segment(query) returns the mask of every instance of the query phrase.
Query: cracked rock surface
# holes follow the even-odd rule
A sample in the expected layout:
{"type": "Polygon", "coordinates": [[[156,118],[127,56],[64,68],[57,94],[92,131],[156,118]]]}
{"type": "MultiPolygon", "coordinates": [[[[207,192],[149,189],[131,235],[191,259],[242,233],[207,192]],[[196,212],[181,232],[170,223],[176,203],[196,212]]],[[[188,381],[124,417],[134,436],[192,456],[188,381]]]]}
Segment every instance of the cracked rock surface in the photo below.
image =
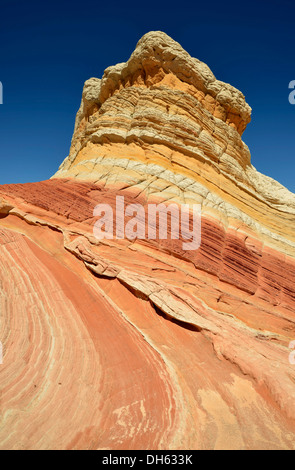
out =
{"type": "Polygon", "coordinates": [[[70,153],[53,179],[37,183],[0,186],[0,334],[4,355],[0,370],[0,449],[295,449],[295,366],[289,363],[289,343],[295,339],[295,196],[277,182],[261,174],[252,166],[250,152],[241,137],[250,120],[251,110],[242,93],[231,86],[217,80],[207,65],[192,57],[163,32],[151,32],[142,37],[128,61],[106,69],[102,79],[92,78],[85,83],[81,105],[77,115],[70,153]],[[92,213],[97,203],[108,204],[115,210],[117,196],[124,196],[125,204],[142,204],[146,215],[150,203],[202,204],[201,247],[194,251],[184,251],[181,239],[95,239],[93,229],[96,219],[92,213]]]}

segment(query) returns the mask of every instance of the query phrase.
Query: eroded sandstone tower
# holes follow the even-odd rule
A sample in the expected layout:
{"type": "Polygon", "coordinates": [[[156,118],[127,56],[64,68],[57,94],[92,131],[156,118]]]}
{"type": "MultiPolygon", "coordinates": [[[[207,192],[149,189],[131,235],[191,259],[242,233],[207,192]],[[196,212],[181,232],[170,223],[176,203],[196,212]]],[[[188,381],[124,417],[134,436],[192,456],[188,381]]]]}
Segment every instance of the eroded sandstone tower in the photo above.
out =
{"type": "Polygon", "coordinates": [[[0,338],[4,346],[4,364],[0,365],[1,397],[0,448],[201,449],[294,448],[295,424],[294,386],[295,370],[289,360],[289,342],[295,338],[295,234],[294,230],[295,196],[277,182],[259,173],[251,164],[249,148],[242,142],[242,134],[250,120],[251,110],[240,91],[217,80],[205,64],[193,58],[163,32],[149,32],[139,41],[129,61],[106,69],[102,79],[92,78],[85,83],[69,155],[51,180],[39,183],[0,186],[0,338]],[[100,202],[114,204],[117,195],[124,195],[126,202],[168,202],[202,204],[202,244],[197,252],[185,253],[175,240],[95,240],[93,209],[100,202]]]}

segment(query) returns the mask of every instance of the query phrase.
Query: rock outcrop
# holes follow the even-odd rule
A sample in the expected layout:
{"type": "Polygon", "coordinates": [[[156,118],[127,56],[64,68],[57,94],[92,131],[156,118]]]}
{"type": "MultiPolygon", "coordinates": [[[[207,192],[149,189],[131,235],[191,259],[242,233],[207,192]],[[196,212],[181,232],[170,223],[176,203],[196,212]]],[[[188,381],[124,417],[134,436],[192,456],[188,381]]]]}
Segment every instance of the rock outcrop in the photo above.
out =
{"type": "Polygon", "coordinates": [[[277,182],[259,173],[251,164],[250,152],[241,137],[251,117],[251,110],[240,91],[217,80],[205,64],[193,58],[163,32],[150,32],[141,39],[128,62],[107,68],[102,79],[92,78],[85,83],[69,155],[51,180],[38,183],[0,186],[0,340],[3,344],[4,356],[0,366],[1,396],[0,449],[54,449],[293,449],[295,433],[295,366],[289,363],[290,342],[295,339],[295,196],[277,182]],[[117,196],[124,196],[125,204],[140,203],[147,211],[148,203],[202,204],[201,247],[194,251],[185,251],[179,239],[96,239],[93,234],[95,205],[102,203],[115,207],[117,196]]]}

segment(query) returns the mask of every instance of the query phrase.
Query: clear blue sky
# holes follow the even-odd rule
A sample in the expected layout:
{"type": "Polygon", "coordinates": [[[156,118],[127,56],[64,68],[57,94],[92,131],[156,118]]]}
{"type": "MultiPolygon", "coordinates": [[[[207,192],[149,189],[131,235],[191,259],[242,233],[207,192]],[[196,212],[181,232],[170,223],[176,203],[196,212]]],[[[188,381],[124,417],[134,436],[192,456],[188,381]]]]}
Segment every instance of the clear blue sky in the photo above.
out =
{"type": "Polygon", "coordinates": [[[288,86],[290,81],[295,79],[294,41],[295,37],[295,0],[201,1],[164,1],[78,1],[52,0],[48,2],[34,1],[0,0],[0,79],[4,88],[4,104],[0,106],[0,184],[45,180],[53,175],[68,153],[76,113],[80,103],[83,82],[92,76],[101,77],[106,67],[127,60],[141,36],[151,30],[162,30],[179,42],[192,55],[207,63],[218,79],[230,83],[242,91],[253,110],[252,122],[244,134],[244,140],[250,147],[253,165],[260,171],[276,179],[295,193],[295,107],[288,102],[288,86]]]}

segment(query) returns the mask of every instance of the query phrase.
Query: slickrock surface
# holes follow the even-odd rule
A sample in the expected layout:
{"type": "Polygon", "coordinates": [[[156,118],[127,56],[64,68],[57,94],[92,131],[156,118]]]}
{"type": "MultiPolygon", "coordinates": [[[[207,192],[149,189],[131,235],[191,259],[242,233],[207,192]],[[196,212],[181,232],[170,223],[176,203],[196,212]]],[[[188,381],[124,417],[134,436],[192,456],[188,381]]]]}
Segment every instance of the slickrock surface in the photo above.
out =
{"type": "Polygon", "coordinates": [[[238,90],[217,80],[205,64],[193,58],[163,32],[150,32],[141,39],[128,62],[108,68],[101,80],[94,77],[85,83],[81,105],[77,115],[70,154],[52,179],[45,182],[0,186],[0,340],[3,344],[4,356],[0,371],[0,449],[295,449],[295,366],[289,363],[289,342],[295,339],[295,196],[277,182],[261,174],[251,165],[250,152],[241,137],[250,120],[251,110],[238,90]],[[180,240],[96,240],[93,234],[93,209],[99,202],[115,206],[117,196],[125,196],[125,204],[138,203],[145,207],[152,202],[202,204],[202,241],[198,251],[184,251],[180,240]]]}

